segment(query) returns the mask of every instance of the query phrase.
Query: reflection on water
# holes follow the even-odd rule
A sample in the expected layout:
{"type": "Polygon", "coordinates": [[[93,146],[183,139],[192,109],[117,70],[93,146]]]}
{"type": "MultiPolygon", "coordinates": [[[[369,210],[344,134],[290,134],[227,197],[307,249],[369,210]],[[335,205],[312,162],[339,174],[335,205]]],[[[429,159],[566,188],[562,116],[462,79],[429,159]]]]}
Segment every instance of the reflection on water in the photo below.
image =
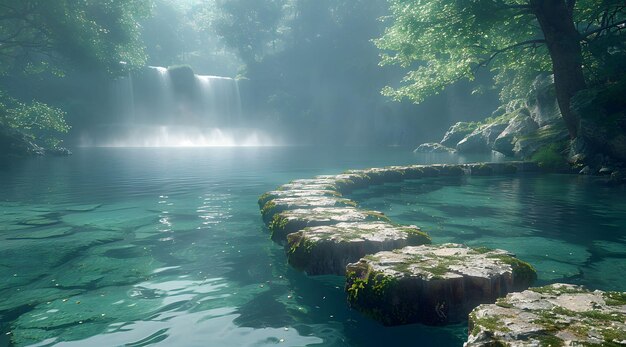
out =
{"type": "MultiPolygon", "coordinates": [[[[0,283],[0,346],[8,346],[11,339],[17,346],[148,346],[263,346],[267,345],[378,346],[392,342],[397,345],[460,346],[467,332],[463,325],[437,329],[420,325],[386,328],[346,308],[341,277],[309,278],[287,266],[283,249],[270,241],[261,221],[256,200],[260,194],[293,179],[340,172],[345,169],[425,162],[472,160],[445,155],[417,157],[402,149],[375,151],[368,149],[333,150],[333,157],[323,148],[223,148],[219,149],[85,149],[68,158],[28,160],[0,169],[0,283]]],[[[550,177],[462,179],[445,182],[434,180],[376,187],[353,194],[363,206],[385,210],[394,220],[424,226],[437,241],[460,241],[508,248],[538,266],[543,282],[564,278],[596,288],[625,289],[621,275],[626,258],[623,190],[617,193],[576,178],[550,177]]]]}

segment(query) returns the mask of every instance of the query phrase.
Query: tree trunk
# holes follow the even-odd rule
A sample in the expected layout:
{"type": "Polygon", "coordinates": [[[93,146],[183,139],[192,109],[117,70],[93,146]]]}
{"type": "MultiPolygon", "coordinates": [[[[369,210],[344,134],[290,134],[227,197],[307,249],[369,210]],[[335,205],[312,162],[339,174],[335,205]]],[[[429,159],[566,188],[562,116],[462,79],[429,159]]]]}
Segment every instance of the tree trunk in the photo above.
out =
{"type": "Polygon", "coordinates": [[[582,69],[582,56],[580,42],[580,36],[574,24],[573,17],[573,11],[575,0],[531,0],[530,3],[533,13],[536,17],[542,30],[552,61],[557,101],[571,138],[576,138],[579,132],[580,120],[571,110],[570,105],[571,98],[579,91],[586,87],[582,69]]]}

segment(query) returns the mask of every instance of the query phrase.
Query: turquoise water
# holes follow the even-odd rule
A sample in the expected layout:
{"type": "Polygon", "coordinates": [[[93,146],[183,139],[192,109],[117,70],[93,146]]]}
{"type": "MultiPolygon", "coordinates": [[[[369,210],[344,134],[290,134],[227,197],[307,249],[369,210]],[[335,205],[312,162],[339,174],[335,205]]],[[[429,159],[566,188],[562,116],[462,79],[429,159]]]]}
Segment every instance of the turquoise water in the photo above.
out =
{"type": "Polygon", "coordinates": [[[402,184],[388,184],[354,192],[351,197],[360,202],[362,207],[382,211],[396,222],[406,224],[416,223],[431,235],[435,243],[451,242],[505,249],[516,254],[519,258],[532,264],[538,271],[538,285],[562,281],[569,283],[581,284],[593,289],[626,291],[626,188],[603,185],[600,179],[573,175],[543,174],[528,174],[523,176],[469,177],[407,181],[402,184]]]}
{"type": "MultiPolygon", "coordinates": [[[[222,148],[198,149],[83,149],[68,158],[45,158],[17,162],[0,170],[0,346],[203,346],[379,346],[391,342],[397,345],[460,346],[465,339],[465,326],[438,328],[416,325],[386,328],[346,308],[341,277],[309,278],[287,266],[283,249],[270,241],[261,219],[256,201],[259,195],[293,179],[338,173],[346,169],[417,163],[468,161],[490,158],[459,158],[452,156],[416,156],[405,149],[222,148]]],[[[430,231],[436,241],[462,241],[508,248],[538,267],[542,281],[567,280],[597,288],[626,290],[622,276],[626,255],[624,189],[609,188],[572,176],[534,176],[519,178],[477,178],[443,181],[425,181],[376,187],[351,195],[364,206],[383,210],[396,221],[417,224],[430,231]]]]}

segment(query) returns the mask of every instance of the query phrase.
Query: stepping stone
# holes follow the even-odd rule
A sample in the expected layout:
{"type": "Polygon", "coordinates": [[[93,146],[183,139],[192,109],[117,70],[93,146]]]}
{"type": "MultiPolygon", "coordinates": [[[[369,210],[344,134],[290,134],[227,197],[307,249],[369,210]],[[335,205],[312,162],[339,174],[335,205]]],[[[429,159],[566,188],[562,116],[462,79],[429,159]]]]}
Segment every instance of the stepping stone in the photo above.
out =
{"type": "Polygon", "coordinates": [[[303,196],[299,197],[286,197],[274,199],[266,203],[261,210],[262,217],[265,223],[269,223],[275,214],[289,210],[320,207],[347,207],[345,206],[355,207],[356,203],[353,201],[348,199],[332,196],[303,196]]]}
{"type": "Polygon", "coordinates": [[[344,275],[347,264],[358,261],[363,256],[381,251],[397,249],[410,245],[419,245],[431,243],[430,237],[415,226],[399,226],[384,222],[358,222],[356,223],[339,223],[335,225],[310,227],[298,232],[287,235],[288,242],[287,246],[289,263],[293,266],[304,271],[309,275],[326,275],[331,274],[344,275]]]}
{"type": "Polygon", "coordinates": [[[272,240],[279,242],[285,242],[288,234],[296,232],[308,227],[328,225],[332,225],[344,222],[388,221],[388,218],[379,212],[362,210],[352,207],[319,207],[307,209],[298,209],[280,212],[274,216],[268,227],[272,233],[272,240]]]}
{"type": "Polygon", "coordinates": [[[518,293],[512,293],[498,300],[495,304],[481,305],[471,312],[469,318],[469,336],[466,347],[509,346],[626,346],[626,292],[612,292],[590,291],[580,286],[558,283],[543,287],[534,288],[518,293]]]}
{"type": "Polygon", "coordinates": [[[395,325],[417,323],[436,325],[458,322],[467,319],[467,314],[479,304],[492,302],[511,291],[527,289],[536,278],[536,273],[530,265],[517,259],[506,251],[481,248],[472,248],[457,244],[410,246],[398,250],[381,252],[365,257],[358,262],[346,266],[347,280],[346,287],[349,303],[352,307],[381,322],[385,325],[395,325]]]}
{"type": "Polygon", "coordinates": [[[337,190],[335,183],[337,182],[333,179],[302,179],[300,180],[296,180],[286,184],[280,186],[277,190],[337,190]]]}
{"type": "Polygon", "coordinates": [[[292,190],[280,190],[272,191],[265,193],[259,198],[258,203],[260,208],[263,208],[268,201],[279,198],[298,197],[330,196],[341,196],[341,194],[334,190],[310,190],[294,189],[292,190]]]}
{"type": "Polygon", "coordinates": [[[338,191],[345,193],[352,191],[352,190],[367,187],[371,183],[371,179],[364,172],[358,171],[354,173],[345,173],[337,175],[324,175],[316,176],[316,178],[321,179],[331,179],[335,180],[335,185],[338,191]]]}

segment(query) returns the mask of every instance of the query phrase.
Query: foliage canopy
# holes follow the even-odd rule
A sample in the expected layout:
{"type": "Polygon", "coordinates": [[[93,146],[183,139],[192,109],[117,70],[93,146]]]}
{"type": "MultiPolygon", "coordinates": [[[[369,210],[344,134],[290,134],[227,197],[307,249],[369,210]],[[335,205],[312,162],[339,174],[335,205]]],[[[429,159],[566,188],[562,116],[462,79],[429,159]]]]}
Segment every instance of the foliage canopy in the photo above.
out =
{"type": "MultiPolygon", "coordinates": [[[[0,0],[0,77],[10,75],[17,76],[21,75],[50,74],[63,77],[65,72],[72,69],[84,69],[101,70],[112,75],[119,75],[144,64],[146,59],[143,48],[138,21],[151,13],[152,0],[21,0],[0,0]]],[[[7,91],[0,90],[0,125],[21,130],[32,138],[37,139],[49,146],[57,146],[60,142],[54,138],[54,134],[67,132],[69,128],[64,119],[65,113],[61,110],[38,101],[22,102],[8,95],[7,91]]]]}
{"type": "MultiPolygon", "coordinates": [[[[473,80],[476,71],[481,68],[489,68],[493,73],[496,84],[502,89],[501,98],[505,101],[524,97],[536,74],[552,71],[550,56],[540,27],[530,8],[531,0],[419,0],[415,1],[399,0],[389,0],[391,15],[383,19],[390,23],[383,36],[375,40],[377,47],[383,51],[381,65],[393,64],[399,65],[409,70],[398,87],[385,87],[382,93],[397,100],[407,98],[419,103],[429,96],[438,93],[447,86],[463,79],[473,80]]],[[[590,82],[606,79],[616,71],[624,71],[626,56],[626,44],[624,38],[624,20],[626,16],[626,3],[618,0],[581,0],[576,2],[573,15],[576,27],[579,32],[583,51],[585,77],[590,82]]]]}

